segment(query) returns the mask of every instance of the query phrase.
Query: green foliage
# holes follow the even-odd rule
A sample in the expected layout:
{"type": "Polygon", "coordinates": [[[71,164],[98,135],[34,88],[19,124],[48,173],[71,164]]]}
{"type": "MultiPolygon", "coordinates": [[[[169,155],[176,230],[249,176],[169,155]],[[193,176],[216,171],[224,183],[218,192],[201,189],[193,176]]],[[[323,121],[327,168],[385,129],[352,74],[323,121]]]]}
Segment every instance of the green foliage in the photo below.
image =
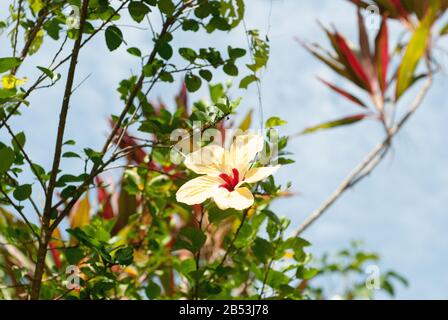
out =
{"type": "Polygon", "coordinates": [[[409,43],[399,69],[397,78],[396,99],[397,101],[412,84],[415,78],[415,71],[426,50],[430,35],[432,25],[435,19],[435,14],[433,10],[429,10],[426,16],[414,33],[409,43]]]}
{"type": "Polygon", "coordinates": [[[8,147],[0,147],[0,173],[2,174],[4,173],[13,165],[15,157],[14,151],[10,148],[8,147]]]}
{"type": "Polygon", "coordinates": [[[0,58],[0,73],[6,72],[7,71],[21,64],[21,59],[12,57],[3,57],[5,58],[0,58]]]}
{"type": "Polygon", "coordinates": [[[106,29],[105,34],[106,43],[109,50],[111,51],[115,50],[122,44],[123,40],[123,35],[121,31],[118,27],[114,26],[111,26],[106,29]]]}
{"type": "Polygon", "coordinates": [[[304,294],[314,299],[328,299],[332,298],[353,300],[354,299],[373,299],[379,293],[388,295],[394,297],[396,288],[395,284],[399,284],[406,287],[409,285],[407,280],[403,276],[392,270],[383,271],[380,267],[380,257],[377,253],[373,252],[364,251],[360,242],[352,242],[350,246],[333,254],[324,254],[322,258],[316,259],[313,263],[317,268],[313,282],[306,282],[302,287],[304,294]],[[331,288],[326,284],[329,278],[335,279],[339,278],[340,282],[336,284],[331,288]]]}

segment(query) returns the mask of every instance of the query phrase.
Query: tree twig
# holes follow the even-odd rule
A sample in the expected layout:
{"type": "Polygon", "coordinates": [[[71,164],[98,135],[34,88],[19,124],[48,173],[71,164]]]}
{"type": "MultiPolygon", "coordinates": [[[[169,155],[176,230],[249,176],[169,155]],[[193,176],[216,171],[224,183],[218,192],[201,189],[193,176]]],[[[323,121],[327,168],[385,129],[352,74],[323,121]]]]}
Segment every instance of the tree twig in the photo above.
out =
{"type": "Polygon", "coordinates": [[[423,102],[433,83],[433,74],[430,67],[428,55],[427,54],[426,59],[427,66],[429,71],[427,80],[421,89],[408,111],[398,123],[389,130],[389,135],[380,143],[372,149],[372,150],[358,166],[346,177],[338,187],[322,205],[308,216],[299,228],[294,233],[295,236],[299,236],[327,211],[347,190],[365,178],[379,165],[386,154],[394,137],[400,132],[403,127],[416,112],[423,102]]]}
{"type": "Polygon", "coordinates": [[[74,80],[78,57],[81,46],[82,37],[85,23],[87,17],[89,0],[84,0],[82,3],[80,22],[77,39],[75,41],[67,77],[61,109],[59,118],[59,122],[52,168],[45,199],[45,203],[42,222],[41,233],[35,271],[32,282],[32,287],[30,297],[32,299],[38,299],[39,297],[45,263],[45,259],[47,252],[46,248],[48,244],[51,234],[49,229],[50,225],[51,217],[53,195],[60,164],[65,128],[74,80]]]}

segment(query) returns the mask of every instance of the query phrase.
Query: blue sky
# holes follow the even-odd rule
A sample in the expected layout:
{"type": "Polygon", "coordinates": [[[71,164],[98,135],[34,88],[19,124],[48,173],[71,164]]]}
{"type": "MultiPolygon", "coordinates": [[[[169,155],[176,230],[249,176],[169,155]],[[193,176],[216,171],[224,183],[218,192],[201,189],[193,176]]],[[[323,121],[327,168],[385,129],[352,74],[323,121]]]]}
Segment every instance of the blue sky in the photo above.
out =
{"type": "MultiPolygon", "coordinates": [[[[349,192],[303,235],[313,243],[315,253],[340,249],[354,239],[364,240],[367,249],[379,251],[384,259],[380,267],[396,269],[410,279],[411,285],[408,289],[398,288],[398,298],[448,298],[448,256],[448,238],[445,230],[448,226],[448,212],[446,202],[448,198],[448,150],[446,146],[448,109],[446,105],[446,75],[440,75],[422,108],[395,141],[393,150],[374,174],[349,192]]],[[[343,0],[300,1],[294,0],[247,0],[247,27],[260,29],[264,33],[268,32],[271,46],[271,59],[262,79],[262,96],[265,118],[275,115],[289,121],[282,133],[291,134],[313,124],[357,112],[356,108],[330,91],[315,80],[314,76],[319,75],[340,85],[346,84],[307,53],[293,40],[295,36],[310,41],[323,42],[324,37],[316,22],[316,18],[328,25],[332,23],[352,40],[357,40],[354,7],[343,0]]],[[[275,203],[276,212],[292,219],[292,226],[297,227],[337,186],[340,182],[382,137],[382,128],[376,122],[366,122],[358,125],[292,140],[289,146],[297,163],[279,170],[278,179],[283,182],[292,181],[297,196],[275,203]]],[[[126,53],[124,46],[109,55],[103,38],[102,34],[82,51],[76,81],[89,77],[77,91],[71,105],[66,137],[77,139],[79,148],[90,146],[94,148],[101,146],[108,129],[106,119],[110,113],[117,112],[122,108],[115,89],[120,80],[138,72],[138,60],[126,53]]],[[[31,97],[31,108],[23,108],[23,117],[14,119],[13,124],[15,131],[26,131],[30,155],[49,168],[51,159],[62,92],[63,80],[57,86],[31,97]]],[[[217,35],[193,34],[181,35],[176,41],[176,46],[208,47],[213,46],[224,48],[228,45],[246,47],[245,31],[241,28],[234,33],[217,35]]],[[[58,47],[49,39],[44,50],[29,59],[20,74],[33,78],[36,74],[35,65],[45,66],[58,47]]],[[[151,47],[151,36],[149,30],[138,30],[124,26],[128,46],[151,47]]],[[[232,89],[232,96],[243,96],[240,115],[257,106],[257,92],[253,86],[246,92],[232,89]]],[[[163,85],[156,87],[151,98],[170,102],[177,89],[163,85]]],[[[66,161],[63,165],[65,169],[75,172],[81,168],[79,163],[66,161]]],[[[0,3],[0,19],[5,16],[6,0],[0,3]]],[[[205,89],[196,94],[194,98],[208,97],[205,89]]],[[[411,93],[399,108],[404,108],[413,98],[411,93]]],[[[0,56],[10,55],[1,45],[0,56]]],[[[228,80],[223,74],[217,80],[228,80]]],[[[64,79],[66,69],[60,69],[64,79]]],[[[448,56],[443,62],[448,66],[448,56]]]]}

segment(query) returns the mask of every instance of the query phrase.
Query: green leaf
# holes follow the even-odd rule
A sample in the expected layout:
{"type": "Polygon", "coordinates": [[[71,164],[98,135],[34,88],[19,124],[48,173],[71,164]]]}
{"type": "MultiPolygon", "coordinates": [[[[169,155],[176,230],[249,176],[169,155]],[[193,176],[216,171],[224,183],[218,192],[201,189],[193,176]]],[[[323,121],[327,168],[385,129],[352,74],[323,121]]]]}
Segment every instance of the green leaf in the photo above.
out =
{"type": "Polygon", "coordinates": [[[277,163],[281,165],[286,165],[290,164],[295,163],[295,160],[286,158],[278,158],[277,163]]]}
{"type": "Polygon", "coordinates": [[[135,47],[130,47],[132,48],[128,48],[127,51],[129,54],[139,57],[143,56],[142,55],[141,50],[135,47]]]}
{"type": "Polygon", "coordinates": [[[149,12],[151,12],[150,8],[144,3],[143,2],[131,1],[129,5],[128,4],[128,9],[131,16],[136,22],[140,23],[149,12]]]}
{"type": "Polygon", "coordinates": [[[233,48],[229,46],[228,49],[228,53],[230,58],[234,60],[235,60],[244,56],[245,56],[246,52],[246,50],[245,49],[237,48],[233,48]]]}
{"type": "Polygon", "coordinates": [[[15,88],[13,89],[0,89],[0,99],[7,99],[16,95],[17,91],[15,88]]]}
{"type": "Polygon", "coordinates": [[[267,127],[265,128],[270,128],[278,126],[282,126],[288,123],[286,122],[288,121],[283,120],[278,117],[272,117],[267,120],[265,126],[267,127]]]}
{"type": "Polygon", "coordinates": [[[185,19],[182,23],[182,27],[183,31],[190,31],[197,32],[199,29],[199,24],[196,20],[192,19],[185,19]]]}
{"type": "Polygon", "coordinates": [[[173,53],[173,50],[171,46],[168,42],[163,41],[159,41],[157,44],[157,51],[160,56],[161,57],[166,60],[168,60],[172,57],[173,53]]]}
{"type": "Polygon", "coordinates": [[[306,268],[302,266],[301,266],[297,269],[296,273],[296,277],[300,279],[307,280],[308,280],[314,277],[319,271],[318,269],[314,268],[306,268]]]}
{"type": "Polygon", "coordinates": [[[430,8],[427,14],[413,34],[400,65],[397,77],[396,94],[396,102],[403,95],[413,82],[414,78],[414,74],[417,67],[426,50],[430,36],[431,31],[431,27],[434,21],[434,13],[432,8],[430,8]]]}
{"type": "Polygon", "coordinates": [[[179,53],[183,58],[191,63],[194,63],[195,59],[196,61],[197,56],[196,52],[193,49],[189,48],[180,48],[179,51],[179,53]]]}
{"type": "Polygon", "coordinates": [[[161,72],[159,76],[161,81],[165,82],[169,82],[170,83],[174,82],[174,78],[171,73],[167,72],[161,72]]]}
{"type": "Polygon", "coordinates": [[[14,190],[13,195],[15,199],[19,201],[23,201],[27,199],[31,196],[32,190],[32,186],[29,184],[26,184],[19,186],[14,190]]]}
{"type": "Polygon", "coordinates": [[[200,78],[200,77],[197,76],[191,73],[190,73],[186,75],[185,81],[187,89],[190,92],[196,92],[201,86],[202,82],[200,78]]]}
{"type": "Polygon", "coordinates": [[[175,6],[172,0],[162,0],[161,2],[160,0],[158,6],[161,12],[168,16],[170,16],[174,13],[175,9],[175,6]]]}
{"type": "Polygon", "coordinates": [[[218,103],[220,99],[224,98],[225,96],[224,86],[220,83],[214,85],[210,84],[209,87],[210,96],[213,103],[217,104],[218,103]]]}
{"type": "Polygon", "coordinates": [[[6,172],[12,165],[13,164],[15,159],[15,155],[14,151],[10,148],[9,147],[5,147],[1,149],[0,150],[0,174],[2,174],[6,172]]]}
{"type": "Polygon", "coordinates": [[[122,44],[123,40],[123,35],[121,31],[118,27],[114,26],[110,26],[106,29],[105,33],[105,37],[107,46],[110,51],[114,51],[115,50],[122,44]]]}
{"type": "Polygon", "coordinates": [[[255,256],[260,262],[265,263],[267,262],[269,258],[273,255],[274,249],[271,243],[264,239],[259,237],[257,237],[254,242],[253,247],[252,245],[252,250],[255,256]]]}
{"type": "Polygon", "coordinates": [[[217,224],[222,221],[232,216],[236,216],[237,212],[237,211],[232,209],[224,210],[225,211],[218,209],[215,205],[208,209],[210,210],[208,212],[208,216],[210,223],[217,224]]]}
{"type": "Polygon", "coordinates": [[[87,156],[90,160],[96,164],[100,164],[103,162],[102,159],[102,153],[100,152],[95,151],[89,148],[85,148],[84,151],[87,156]]]}
{"type": "Polygon", "coordinates": [[[148,281],[148,283],[145,289],[145,293],[146,293],[148,299],[154,299],[160,296],[161,292],[161,288],[154,282],[152,281],[148,281]]]}
{"type": "Polygon", "coordinates": [[[36,67],[45,74],[48,78],[53,79],[54,77],[54,73],[49,69],[44,67],[38,66],[36,67]]]}
{"type": "Polygon", "coordinates": [[[11,139],[11,142],[15,151],[17,152],[21,150],[20,149],[24,147],[26,142],[26,137],[24,133],[25,132],[21,132],[15,135],[15,139],[11,139]]]}
{"type": "Polygon", "coordinates": [[[116,251],[115,256],[115,258],[120,265],[128,265],[132,264],[133,260],[133,251],[132,247],[128,246],[129,247],[122,248],[116,251]]]}
{"type": "Polygon", "coordinates": [[[12,57],[6,57],[4,58],[0,58],[0,73],[2,73],[8,71],[21,64],[22,60],[18,58],[12,57]]]}
{"type": "Polygon", "coordinates": [[[224,65],[223,69],[226,74],[230,76],[238,76],[238,69],[235,65],[234,63],[229,62],[224,65]]]}
{"type": "Polygon", "coordinates": [[[256,76],[252,74],[245,77],[240,81],[240,83],[239,87],[242,89],[247,89],[250,84],[256,81],[258,81],[258,78],[256,76]]]}
{"type": "Polygon", "coordinates": [[[209,70],[203,69],[199,71],[199,75],[205,80],[209,82],[211,81],[213,77],[212,73],[209,70]]]}
{"type": "Polygon", "coordinates": [[[207,282],[205,285],[205,290],[208,294],[213,295],[219,294],[222,290],[220,286],[219,285],[207,282]]]}
{"type": "Polygon", "coordinates": [[[349,125],[356,123],[363,120],[364,119],[369,115],[366,114],[359,114],[361,115],[357,115],[348,117],[333,121],[328,122],[311,127],[308,128],[303,131],[302,134],[308,134],[313,133],[317,131],[335,128],[337,127],[349,125]]]}
{"type": "Polygon", "coordinates": [[[62,156],[62,157],[67,158],[81,158],[77,153],[73,152],[65,152],[62,156]]]}
{"type": "Polygon", "coordinates": [[[72,140],[68,140],[62,145],[71,145],[71,146],[76,144],[76,141],[72,140]]]}
{"type": "Polygon", "coordinates": [[[100,257],[106,261],[112,263],[114,262],[111,257],[108,251],[106,250],[104,242],[93,237],[89,235],[85,232],[79,228],[74,228],[76,229],[67,229],[67,232],[71,235],[75,237],[85,246],[95,250],[95,251],[100,257]]]}
{"type": "Polygon", "coordinates": [[[174,250],[184,249],[188,250],[194,254],[200,250],[206,241],[206,237],[204,233],[200,229],[188,227],[181,230],[178,236],[178,238],[174,247],[174,250]]]}
{"type": "Polygon", "coordinates": [[[79,248],[75,247],[71,248],[66,248],[64,249],[65,255],[66,258],[68,263],[72,265],[75,265],[85,256],[83,250],[79,248]]]}

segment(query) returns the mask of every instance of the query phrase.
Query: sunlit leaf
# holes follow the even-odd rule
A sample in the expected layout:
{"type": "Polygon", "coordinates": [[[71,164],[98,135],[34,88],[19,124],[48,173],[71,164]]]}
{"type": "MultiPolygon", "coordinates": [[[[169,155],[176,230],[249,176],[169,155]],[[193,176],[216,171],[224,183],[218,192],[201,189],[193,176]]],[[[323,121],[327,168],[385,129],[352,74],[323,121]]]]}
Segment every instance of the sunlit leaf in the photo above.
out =
{"type": "Polygon", "coordinates": [[[308,128],[303,131],[302,134],[308,134],[313,133],[317,131],[335,128],[337,127],[349,125],[359,122],[368,117],[368,114],[358,114],[360,115],[356,115],[348,117],[347,117],[337,120],[328,122],[311,127],[308,128]]]}
{"type": "Polygon", "coordinates": [[[396,101],[402,96],[413,82],[414,74],[417,67],[426,50],[430,35],[432,24],[434,20],[434,13],[431,9],[425,18],[421,22],[418,28],[415,30],[407,48],[398,71],[396,90],[396,101]]]}

